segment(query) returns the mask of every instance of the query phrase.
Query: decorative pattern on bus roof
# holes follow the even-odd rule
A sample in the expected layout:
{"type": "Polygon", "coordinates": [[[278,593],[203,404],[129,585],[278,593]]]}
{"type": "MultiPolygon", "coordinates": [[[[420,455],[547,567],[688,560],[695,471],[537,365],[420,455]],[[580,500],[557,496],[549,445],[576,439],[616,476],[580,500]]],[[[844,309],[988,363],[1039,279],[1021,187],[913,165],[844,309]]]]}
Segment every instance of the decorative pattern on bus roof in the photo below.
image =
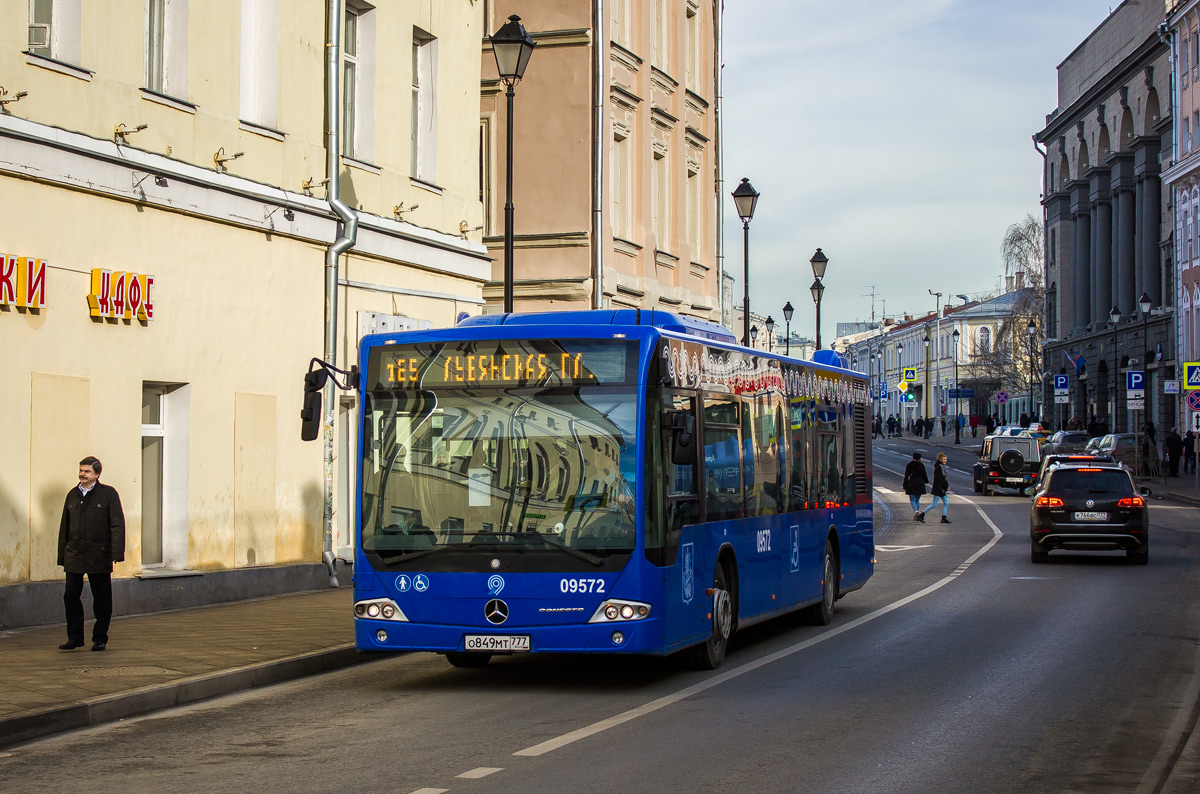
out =
{"type": "Polygon", "coordinates": [[[740,394],[771,392],[785,393],[795,397],[804,397],[849,403],[867,403],[867,394],[865,384],[850,376],[831,373],[820,369],[788,365],[776,359],[723,349],[677,339],[667,339],[661,349],[664,366],[674,385],[740,394]]]}

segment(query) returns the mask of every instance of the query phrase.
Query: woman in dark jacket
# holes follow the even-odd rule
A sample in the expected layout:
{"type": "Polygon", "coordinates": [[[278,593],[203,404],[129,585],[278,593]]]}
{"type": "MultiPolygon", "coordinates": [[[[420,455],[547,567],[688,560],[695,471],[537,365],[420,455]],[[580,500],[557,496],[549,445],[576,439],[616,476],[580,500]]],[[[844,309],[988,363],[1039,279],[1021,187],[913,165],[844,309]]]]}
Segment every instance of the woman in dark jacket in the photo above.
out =
{"type": "Polygon", "coordinates": [[[946,471],[947,456],[944,452],[938,454],[935,463],[933,481],[931,489],[933,500],[930,509],[935,507],[940,498],[943,504],[941,522],[947,524],[951,523],[947,516],[948,508],[948,493],[950,489],[946,471]]]}
{"type": "Polygon", "coordinates": [[[909,496],[914,512],[914,520],[924,522],[925,512],[920,509],[920,496],[924,495],[926,486],[929,482],[928,474],[924,466],[920,452],[914,452],[911,461],[905,468],[903,483],[904,492],[909,496]]]}

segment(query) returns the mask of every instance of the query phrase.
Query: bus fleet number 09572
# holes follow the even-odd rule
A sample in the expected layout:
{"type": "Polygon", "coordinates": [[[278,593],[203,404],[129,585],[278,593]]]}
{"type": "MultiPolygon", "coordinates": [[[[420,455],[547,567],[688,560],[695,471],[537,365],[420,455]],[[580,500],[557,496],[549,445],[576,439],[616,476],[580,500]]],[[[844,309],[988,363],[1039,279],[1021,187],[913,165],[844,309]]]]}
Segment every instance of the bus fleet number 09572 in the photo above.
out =
{"type": "Polygon", "coordinates": [[[595,578],[563,578],[560,582],[560,591],[563,593],[596,593],[601,594],[605,593],[605,583],[603,579],[595,578]]]}

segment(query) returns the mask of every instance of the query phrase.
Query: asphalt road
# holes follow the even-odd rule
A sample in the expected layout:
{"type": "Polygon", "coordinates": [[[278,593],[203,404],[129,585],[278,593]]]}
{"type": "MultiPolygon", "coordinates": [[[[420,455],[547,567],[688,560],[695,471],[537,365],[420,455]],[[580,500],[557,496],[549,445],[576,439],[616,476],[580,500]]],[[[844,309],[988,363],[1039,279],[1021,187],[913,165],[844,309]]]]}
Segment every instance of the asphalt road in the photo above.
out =
{"type": "Polygon", "coordinates": [[[1011,494],[982,498],[970,492],[969,453],[953,453],[951,525],[914,523],[898,482],[914,442],[895,440],[876,444],[878,568],[869,585],[840,601],[833,625],[817,629],[786,618],[739,633],[721,671],[688,672],[670,660],[521,656],[498,659],[481,670],[458,670],[433,655],[394,656],[359,667],[33,743],[0,755],[0,791],[41,792],[77,783],[97,792],[188,791],[521,792],[958,792],[1073,792],[1196,791],[1200,786],[1177,762],[1196,717],[1200,612],[1196,509],[1152,504],[1151,564],[1132,567],[1117,553],[1054,553],[1048,566],[1028,562],[1027,499],[1011,494]]]}

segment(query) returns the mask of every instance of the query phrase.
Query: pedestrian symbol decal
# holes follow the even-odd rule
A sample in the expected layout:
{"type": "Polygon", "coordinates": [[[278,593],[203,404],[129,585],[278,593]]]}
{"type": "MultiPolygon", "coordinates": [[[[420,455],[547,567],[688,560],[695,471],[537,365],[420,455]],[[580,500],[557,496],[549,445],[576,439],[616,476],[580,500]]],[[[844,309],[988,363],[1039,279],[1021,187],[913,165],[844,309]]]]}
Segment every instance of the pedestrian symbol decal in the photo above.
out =
{"type": "Polygon", "coordinates": [[[425,592],[429,587],[429,579],[423,574],[419,574],[414,577],[413,584],[413,589],[418,592],[425,592]]]}
{"type": "Polygon", "coordinates": [[[406,575],[401,575],[396,578],[395,584],[397,591],[401,593],[408,592],[411,586],[411,579],[406,575]]]}
{"type": "Polygon", "coordinates": [[[682,600],[686,603],[690,604],[694,596],[694,546],[691,542],[682,545],[682,600]]]}

